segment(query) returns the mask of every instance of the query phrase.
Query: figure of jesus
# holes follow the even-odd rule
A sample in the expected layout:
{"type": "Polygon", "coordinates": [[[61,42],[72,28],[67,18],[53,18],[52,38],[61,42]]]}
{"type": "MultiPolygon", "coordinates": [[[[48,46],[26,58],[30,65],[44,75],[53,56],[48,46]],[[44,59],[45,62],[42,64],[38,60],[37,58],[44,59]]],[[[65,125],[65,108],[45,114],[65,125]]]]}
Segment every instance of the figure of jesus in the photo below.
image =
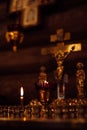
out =
{"type": "Polygon", "coordinates": [[[58,66],[57,69],[57,78],[59,82],[62,78],[64,69],[63,63],[64,61],[74,49],[76,47],[73,46],[69,52],[65,52],[61,50],[60,50],[53,54],[55,55],[53,55],[55,58],[58,66]]]}

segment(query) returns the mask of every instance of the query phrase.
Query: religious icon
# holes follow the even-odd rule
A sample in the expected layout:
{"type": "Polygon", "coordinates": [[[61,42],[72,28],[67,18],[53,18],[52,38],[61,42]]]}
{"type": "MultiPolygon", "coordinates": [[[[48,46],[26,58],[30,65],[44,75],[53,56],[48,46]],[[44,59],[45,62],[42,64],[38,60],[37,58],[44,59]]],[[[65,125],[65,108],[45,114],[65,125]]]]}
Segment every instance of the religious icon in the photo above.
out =
{"type": "Polygon", "coordinates": [[[11,13],[21,10],[22,10],[22,1],[20,0],[11,0],[10,5],[10,11],[9,9],[10,13],[11,13]]]}
{"type": "Polygon", "coordinates": [[[32,6],[25,8],[23,12],[22,19],[22,24],[24,27],[36,25],[38,24],[38,7],[36,6],[32,6]]]}

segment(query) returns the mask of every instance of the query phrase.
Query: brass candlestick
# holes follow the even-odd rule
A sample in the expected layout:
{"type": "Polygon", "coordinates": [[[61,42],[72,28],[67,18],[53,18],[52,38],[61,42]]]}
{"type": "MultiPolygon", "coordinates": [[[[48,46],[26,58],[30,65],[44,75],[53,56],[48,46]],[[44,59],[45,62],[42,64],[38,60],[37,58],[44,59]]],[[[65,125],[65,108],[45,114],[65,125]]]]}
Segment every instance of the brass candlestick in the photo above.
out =
{"type": "Polygon", "coordinates": [[[43,65],[40,69],[39,78],[38,76],[38,81],[36,83],[36,90],[38,91],[38,95],[39,99],[42,104],[48,104],[48,103],[50,100],[50,86],[48,81],[47,80],[47,75],[45,71],[46,71],[46,69],[43,65]]]}
{"type": "Polygon", "coordinates": [[[24,97],[22,96],[20,96],[20,103],[23,108],[24,105],[24,97]]]}
{"type": "Polygon", "coordinates": [[[20,89],[20,103],[23,108],[24,102],[24,90],[22,86],[20,89]]]}

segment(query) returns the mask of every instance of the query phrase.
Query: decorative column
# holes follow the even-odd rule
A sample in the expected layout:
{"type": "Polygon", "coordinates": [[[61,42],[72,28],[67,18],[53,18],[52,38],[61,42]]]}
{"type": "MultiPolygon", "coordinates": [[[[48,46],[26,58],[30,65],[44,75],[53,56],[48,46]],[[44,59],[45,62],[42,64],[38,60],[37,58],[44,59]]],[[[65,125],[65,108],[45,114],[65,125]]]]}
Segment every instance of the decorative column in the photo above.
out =
{"type": "Polygon", "coordinates": [[[51,92],[52,88],[54,85],[54,83],[48,81],[48,77],[46,72],[46,68],[43,66],[41,66],[40,71],[37,82],[36,81],[35,85],[37,92],[38,96],[38,100],[41,102],[42,106],[41,107],[40,116],[41,118],[45,118],[45,119],[49,117],[49,105],[51,101],[51,92]]]}

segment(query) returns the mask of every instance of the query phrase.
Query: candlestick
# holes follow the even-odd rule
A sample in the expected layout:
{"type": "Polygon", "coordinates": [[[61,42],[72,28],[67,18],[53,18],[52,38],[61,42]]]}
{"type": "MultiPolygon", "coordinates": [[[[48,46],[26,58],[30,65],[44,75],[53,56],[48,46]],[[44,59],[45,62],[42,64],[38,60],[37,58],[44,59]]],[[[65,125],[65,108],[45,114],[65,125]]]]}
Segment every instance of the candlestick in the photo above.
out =
{"type": "Polygon", "coordinates": [[[23,106],[24,98],[24,90],[22,86],[20,89],[20,102],[21,106],[23,106]]]}
{"type": "Polygon", "coordinates": [[[24,97],[22,96],[20,96],[20,103],[23,108],[23,106],[24,102],[23,104],[24,100],[24,97]]]}

